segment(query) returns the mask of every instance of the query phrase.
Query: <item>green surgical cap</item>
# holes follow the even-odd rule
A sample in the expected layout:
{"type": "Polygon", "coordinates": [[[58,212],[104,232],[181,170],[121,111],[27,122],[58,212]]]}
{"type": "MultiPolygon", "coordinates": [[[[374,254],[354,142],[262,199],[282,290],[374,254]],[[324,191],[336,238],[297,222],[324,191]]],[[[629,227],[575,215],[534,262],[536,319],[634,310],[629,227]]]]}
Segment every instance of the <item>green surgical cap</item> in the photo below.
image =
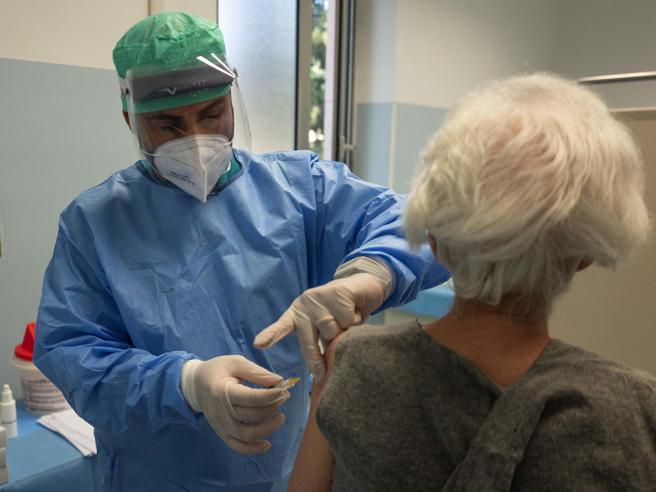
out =
{"type": "MultiPolygon", "coordinates": [[[[223,36],[218,26],[211,21],[186,13],[161,13],[147,17],[130,28],[117,43],[113,51],[113,59],[119,78],[124,79],[129,69],[142,69],[150,73],[162,73],[187,68],[197,63],[196,57],[200,55],[208,57],[213,53],[225,60],[225,45],[223,36]]],[[[231,86],[221,86],[139,102],[133,110],[138,113],[157,111],[207,101],[227,94],[231,86]]],[[[127,111],[127,98],[122,94],[121,98],[123,111],[127,111]]]]}

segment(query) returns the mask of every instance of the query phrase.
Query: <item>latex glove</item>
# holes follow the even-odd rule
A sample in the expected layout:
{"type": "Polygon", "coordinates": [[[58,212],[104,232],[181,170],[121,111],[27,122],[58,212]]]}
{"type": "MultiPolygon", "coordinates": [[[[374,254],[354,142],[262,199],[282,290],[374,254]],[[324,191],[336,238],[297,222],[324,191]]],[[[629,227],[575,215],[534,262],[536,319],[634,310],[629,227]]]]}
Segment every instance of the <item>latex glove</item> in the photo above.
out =
{"type": "Polygon", "coordinates": [[[321,380],[325,373],[325,364],[319,345],[319,339],[328,342],[351,326],[363,323],[371,313],[383,303],[392,290],[393,278],[390,269],[379,261],[368,258],[358,258],[346,264],[336,272],[336,276],[347,275],[343,278],[338,278],[322,286],[310,289],[299,296],[277,321],[262,331],[253,341],[256,348],[269,348],[280,340],[294,331],[298,333],[300,345],[305,361],[315,378],[321,380]]]}
{"type": "Polygon", "coordinates": [[[269,387],[282,382],[283,378],[261,367],[239,355],[217,356],[207,361],[189,360],[182,366],[181,389],[188,403],[194,410],[202,412],[213,429],[232,449],[241,454],[250,455],[262,453],[270,449],[271,443],[263,439],[279,428],[284,423],[285,415],[275,411],[290,397],[290,392],[281,388],[254,389],[239,383],[244,380],[263,386],[269,387]]]}

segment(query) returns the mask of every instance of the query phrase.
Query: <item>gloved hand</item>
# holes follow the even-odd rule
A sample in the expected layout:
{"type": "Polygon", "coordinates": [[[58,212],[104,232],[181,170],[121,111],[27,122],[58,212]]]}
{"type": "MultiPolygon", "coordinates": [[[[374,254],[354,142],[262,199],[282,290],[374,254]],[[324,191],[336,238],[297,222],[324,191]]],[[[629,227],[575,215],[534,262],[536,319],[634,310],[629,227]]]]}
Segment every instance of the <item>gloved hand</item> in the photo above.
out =
{"type": "Polygon", "coordinates": [[[283,378],[261,367],[239,355],[217,356],[207,361],[189,360],[182,366],[181,389],[188,403],[194,410],[202,412],[216,433],[235,451],[242,454],[250,455],[262,453],[271,448],[271,442],[262,439],[279,428],[285,421],[284,414],[277,413],[274,417],[275,411],[291,396],[287,390],[280,388],[252,389],[239,383],[243,380],[268,387],[281,383],[283,378]]]}
{"type": "Polygon", "coordinates": [[[296,330],[298,334],[301,348],[305,361],[315,378],[321,380],[325,373],[325,365],[318,343],[320,338],[326,343],[351,326],[363,323],[373,311],[383,303],[392,289],[393,279],[391,271],[379,261],[364,257],[353,260],[336,271],[336,277],[344,276],[319,287],[309,289],[296,299],[277,321],[262,331],[253,341],[256,348],[269,348],[281,339],[296,330]]]}

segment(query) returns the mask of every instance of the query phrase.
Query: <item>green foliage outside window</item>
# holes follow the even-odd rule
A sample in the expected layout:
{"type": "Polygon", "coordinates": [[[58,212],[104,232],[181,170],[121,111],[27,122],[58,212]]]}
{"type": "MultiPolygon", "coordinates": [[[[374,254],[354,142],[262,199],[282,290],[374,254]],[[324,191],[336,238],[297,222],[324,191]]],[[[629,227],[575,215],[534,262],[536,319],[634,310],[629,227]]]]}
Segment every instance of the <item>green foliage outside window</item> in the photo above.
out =
{"type": "Polygon", "coordinates": [[[310,91],[311,105],[309,139],[310,149],[321,156],[323,151],[324,133],[323,127],[324,121],[325,83],[326,57],[327,32],[326,27],[326,13],[328,6],[328,0],[314,0],[313,5],[312,55],[311,59],[310,78],[311,86],[310,91]]]}

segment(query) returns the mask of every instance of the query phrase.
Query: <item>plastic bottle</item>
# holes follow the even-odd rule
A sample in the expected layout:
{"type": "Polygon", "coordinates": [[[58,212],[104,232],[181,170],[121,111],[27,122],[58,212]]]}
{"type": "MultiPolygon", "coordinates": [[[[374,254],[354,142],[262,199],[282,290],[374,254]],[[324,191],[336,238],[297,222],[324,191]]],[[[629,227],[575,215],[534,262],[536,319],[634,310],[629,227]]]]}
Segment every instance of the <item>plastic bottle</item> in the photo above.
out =
{"type": "Polygon", "coordinates": [[[7,442],[6,429],[0,424],[0,486],[8,482],[9,476],[7,465],[7,442]]]}
{"type": "Polygon", "coordinates": [[[0,397],[0,422],[5,428],[9,439],[17,436],[17,422],[16,405],[10,386],[4,383],[0,397]]]}

